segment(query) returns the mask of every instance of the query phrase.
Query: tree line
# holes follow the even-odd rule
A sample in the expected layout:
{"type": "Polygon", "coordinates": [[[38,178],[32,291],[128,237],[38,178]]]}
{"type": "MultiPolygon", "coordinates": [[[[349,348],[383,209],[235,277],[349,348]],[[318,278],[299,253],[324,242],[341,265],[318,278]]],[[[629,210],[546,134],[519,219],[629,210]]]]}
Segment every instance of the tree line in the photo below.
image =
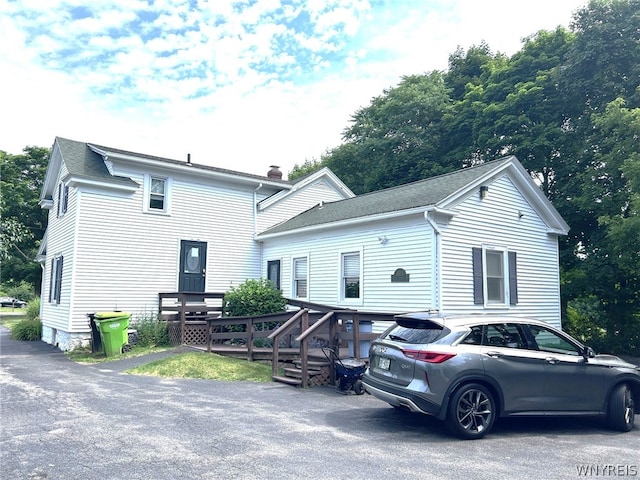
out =
{"type": "MultiPolygon", "coordinates": [[[[592,0],[574,13],[570,27],[538,32],[524,39],[522,48],[511,57],[494,51],[485,43],[457,50],[450,55],[447,70],[404,76],[397,85],[387,89],[355,112],[343,132],[343,142],[320,157],[295,166],[289,176],[290,181],[327,165],[356,193],[360,194],[434,176],[509,155],[516,155],[571,227],[569,234],[560,239],[563,326],[596,349],[640,355],[640,0],[592,0]]],[[[0,187],[2,289],[26,282],[39,289],[40,267],[34,261],[46,224],[46,211],[39,209],[38,202],[50,150],[28,146],[20,156],[0,152],[0,187]]]]}
{"type": "Polygon", "coordinates": [[[495,52],[485,43],[451,53],[447,70],[407,76],[354,113],[343,133],[343,142],[317,159],[295,166],[288,178],[295,179],[327,165],[357,194],[408,183],[509,155],[516,155],[571,227],[569,235],[560,239],[563,325],[593,347],[640,355],[640,0],[593,0],[575,12],[569,29],[559,27],[553,31],[539,31],[524,40],[522,48],[511,57],[495,52]]]}

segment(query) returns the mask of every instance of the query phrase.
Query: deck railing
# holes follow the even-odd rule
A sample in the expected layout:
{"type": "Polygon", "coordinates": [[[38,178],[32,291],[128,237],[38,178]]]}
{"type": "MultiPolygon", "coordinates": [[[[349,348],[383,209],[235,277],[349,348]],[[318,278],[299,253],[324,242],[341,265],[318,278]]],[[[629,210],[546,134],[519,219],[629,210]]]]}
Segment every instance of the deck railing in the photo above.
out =
{"type": "MultiPolygon", "coordinates": [[[[307,388],[309,363],[309,341],[313,338],[319,338],[326,345],[338,352],[346,345],[353,346],[353,354],[355,358],[368,360],[368,352],[360,352],[361,341],[371,341],[380,334],[361,330],[364,322],[392,322],[394,314],[387,313],[365,312],[288,299],[288,305],[300,309],[267,315],[236,317],[222,317],[222,304],[224,293],[175,292],[159,294],[159,308],[160,318],[169,321],[180,328],[175,330],[174,341],[181,344],[190,343],[206,344],[208,353],[220,346],[235,346],[238,350],[245,351],[247,360],[254,361],[256,345],[263,342],[262,353],[269,344],[272,352],[273,377],[277,376],[282,348],[297,351],[301,365],[302,386],[307,388]]],[[[331,382],[335,383],[335,367],[331,365],[331,382]]]]}

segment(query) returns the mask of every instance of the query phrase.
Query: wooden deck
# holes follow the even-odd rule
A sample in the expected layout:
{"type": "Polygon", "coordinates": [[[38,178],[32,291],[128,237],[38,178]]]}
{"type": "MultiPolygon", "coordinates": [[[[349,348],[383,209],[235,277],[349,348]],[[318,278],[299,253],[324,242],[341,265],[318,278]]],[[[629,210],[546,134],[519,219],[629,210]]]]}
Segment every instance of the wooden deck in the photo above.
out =
{"type": "Polygon", "coordinates": [[[221,317],[223,293],[174,292],[160,294],[159,318],[168,322],[170,340],[177,345],[186,345],[199,350],[255,361],[271,362],[274,381],[305,387],[326,383],[335,384],[336,379],[335,362],[328,359],[320,347],[324,346],[338,352],[341,359],[350,358],[350,346],[356,359],[368,363],[368,352],[352,347],[377,338],[378,334],[372,333],[371,328],[372,322],[392,322],[395,314],[350,310],[288,299],[289,310],[275,314],[240,317],[221,317]],[[195,303],[191,300],[196,296],[203,297],[195,303]]]}

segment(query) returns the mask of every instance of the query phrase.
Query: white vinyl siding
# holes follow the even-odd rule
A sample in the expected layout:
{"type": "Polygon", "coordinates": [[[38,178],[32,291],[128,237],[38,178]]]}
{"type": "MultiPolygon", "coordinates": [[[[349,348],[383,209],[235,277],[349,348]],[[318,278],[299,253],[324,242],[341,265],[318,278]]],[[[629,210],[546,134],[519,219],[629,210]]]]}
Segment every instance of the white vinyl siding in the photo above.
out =
{"type": "Polygon", "coordinates": [[[422,215],[416,215],[410,219],[394,220],[379,223],[374,228],[370,225],[360,229],[352,227],[328,231],[313,235],[303,234],[265,241],[263,249],[266,258],[283,258],[281,275],[284,297],[293,298],[292,281],[291,267],[293,258],[309,254],[309,302],[353,308],[353,299],[344,299],[340,292],[342,274],[340,261],[342,253],[360,251],[361,269],[361,281],[360,298],[357,305],[358,310],[398,313],[432,308],[432,276],[428,264],[432,254],[432,231],[422,215]],[[404,269],[410,276],[410,283],[391,283],[391,277],[398,268],[404,269]],[[387,243],[381,243],[378,238],[386,235],[387,243]]]}
{"type": "MultiPolygon", "coordinates": [[[[77,221],[77,212],[78,194],[75,188],[66,188],[66,206],[64,215],[58,217],[58,212],[61,208],[59,202],[63,197],[58,195],[59,187],[56,187],[54,198],[54,208],[48,211],[47,236],[47,257],[43,264],[42,300],[40,317],[43,326],[69,331],[70,308],[72,304],[73,284],[72,286],[75,246],[75,240],[77,221]],[[51,273],[62,263],[61,271],[51,273]],[[62,259],[57,263],[57,259],[62,259]]],[[[63,165],[59,174],[58,185],[64,185],[61,181],[62,176],[66,174],[66,169],[63,165]]]]}
{"type": "Polygon", "coordinates": [[[291,192],[281,200],[269,206],[263,210],[259,209],[258,214],[257,231],[261,232],[269,228],[311,208],[316,205],[322,200],[325,202],[341,200],[346,198],[338,192],[325,180],[319,179],[306,187],[297,191],[291,192]]]}
{"type": "MultiPolygon", "coordinates": [[[[209,292],[224,292],[250,278],[259,278],[261,269],[260,247],[253,239],[253,187],[232,187],[219,182],[192,181],[173,176],[171,188],[171,215],[147,215],[139,206],[145,201],[143,189],[144,175],[138,172],[120,170],[118,174],[130,177],[142,186],[131,196],[111,195],[96,191],[83,192],[75,246],[73,307],[65,321],[70,323],[71,331],[86,331],[88,327],[86,313],[98,311],[122,310],[133,314],[133,320],[153,316],[157,313],[158,293],[178,291],[180,240],[205,241],[208,246],[205,290],[209,292]]],[[[65,253],[65,276],[68,271],[68,258],[65,253]]],[[[63,304],[66,285],[63,280],[63,304]]]]}
{"type": "Polygon", "coordinates": [[[457,213],[448,225],[442,225],[442,310],[451,313],[498,312],[505,315],[531,316],[560,326],[560,295],[557,236],[546,234],[546,226],[537,213],[521,195],[506,174],[491,183],[488,197],[480,201],[476,190],[454,207],[457,213]],[[503,303],[475,305],[474,300],[472,257],[472,247],[497,246],[517,253],[517,305],[509,305],[513,298],[505,298],[503,303]]]}

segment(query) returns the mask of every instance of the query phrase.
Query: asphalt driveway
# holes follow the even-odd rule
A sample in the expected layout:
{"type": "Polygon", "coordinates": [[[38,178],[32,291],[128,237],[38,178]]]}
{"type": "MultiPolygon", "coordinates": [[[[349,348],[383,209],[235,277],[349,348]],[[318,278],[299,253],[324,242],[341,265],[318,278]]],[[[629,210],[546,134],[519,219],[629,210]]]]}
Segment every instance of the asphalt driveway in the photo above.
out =
{"type": "Polygon", "coordinates": [[[59,350],[41,342],[16,342],[9,339],[7,330],[0,326],[0,479],[9,479],[332,479],[572,479],[586,477],[617,477],[640,478],[640,428],[626,434],[608,431],[598,419],[501,420],[490,435],[479,441],[460,441],[450,436],[440,422],[424,416],[399,412],[370,396],[342,395],[327,387],[303,390],[277,383],[224,382],[189,379],[176,380],[125,374],[126,369],[154,358],[118,361],[96,365],[79,365],[67,359],[59,350]]]}

